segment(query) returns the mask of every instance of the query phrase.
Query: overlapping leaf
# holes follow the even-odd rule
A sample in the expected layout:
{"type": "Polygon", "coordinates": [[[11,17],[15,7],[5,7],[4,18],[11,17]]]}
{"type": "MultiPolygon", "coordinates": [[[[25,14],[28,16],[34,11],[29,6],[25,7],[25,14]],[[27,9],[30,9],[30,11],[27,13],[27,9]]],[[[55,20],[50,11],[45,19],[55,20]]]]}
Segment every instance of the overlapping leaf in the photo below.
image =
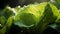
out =
{"type": "Polygon", "coordinates": [[[13,20],[11,18],[9,19],[9,17],[10,17],[14,15],[14,13],[13,13],[12,9],[9,6],[6,7],[4,9],[0,10],[0,34],[5,34],[5,33],[8,29],[11,26],[12,22],[11,20],[13,20]],[[9,20],[8,19],[9,19],[9,20]],[[8,22],[9,21],[9,22],[8,22]],[[11,21],[11,22],[10,21],[11,21]]]}
{"type": "Polygon", "coordinates": [[[38,5],[33,5],[33,4],[26,6],[28,7],[23,7],[23,10],[20,12],[21,13],[16,16],[15,17],[15,24],[21,27],[28,27],[36,25],[39,23],[40,18],[42,18],[44,10],[45,7],[47,3],[43,3],[38,5]]]}

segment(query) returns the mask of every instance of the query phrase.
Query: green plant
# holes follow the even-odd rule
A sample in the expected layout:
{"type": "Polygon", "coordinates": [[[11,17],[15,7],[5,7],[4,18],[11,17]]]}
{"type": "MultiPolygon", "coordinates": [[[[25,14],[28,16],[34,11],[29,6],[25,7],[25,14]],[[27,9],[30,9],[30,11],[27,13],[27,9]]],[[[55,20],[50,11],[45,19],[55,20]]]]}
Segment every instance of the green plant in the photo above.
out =
{"type": "Polygon", "coordinates": [[[50,0],[51,3],[55,5],[59,10],[60,8],[60,0],[50,0]]]}
{"type": "Polygon", "coordinates": [[[37,31],[36,33],[38,33],[42,34],[43,31],[47,28],[49,23],[54,22],[55,22],[55,19],[56,21],[58,14],[59,16],[59,12],[57,8],[52,4],[48,2],[43,2],[45,3],[41,3],[37,5],[35,5],[31,4],[25,7],[23,7],[19,15],[18,13],[15,17],[14,21],[15,23],[14,24],[20,27],[25,27],[25,28],[37,31]]]}
{"type": "Polygon", "coordinates": [[[11,21],[13,17],[12,17],[14,14],[10,7],[6,6],[8,7],[3,8],[5,9],[0,10],[1,11],[0,14],[0,34],[5,34],[6,30],[8,30],[8,27],[9,29],[12,23],[12,21],[11,21]]]}
{"type": "Polygon", "coordinates": [[[1,11],[0,14],[0,20],[1,18],[0,22],[0,26],[1,24],[0,29],[0,34],[3,34],[7,31],[8,32],[12,24],[12,23],[17,26],[24,30],[24,29],[33,30],[37,33],[39,34],[43,34],[42,33],[46,28],[47,30],[47,26],[48,28],[50,24],[51,25],[53,21],[54,23],[52,24],[56,24],[60,21],[59,18],[60,20],[60,15],[59,10],[56,8],[57,7],[49,2],[42,2],[44,3],[36,4],[32,4],[22,7],[18,6],[14,8],[6,7],[5,9],[1,10],[0,11],[1,11]],[[3,26],[2,27],[2,25],[3,25],[3,26]]]}

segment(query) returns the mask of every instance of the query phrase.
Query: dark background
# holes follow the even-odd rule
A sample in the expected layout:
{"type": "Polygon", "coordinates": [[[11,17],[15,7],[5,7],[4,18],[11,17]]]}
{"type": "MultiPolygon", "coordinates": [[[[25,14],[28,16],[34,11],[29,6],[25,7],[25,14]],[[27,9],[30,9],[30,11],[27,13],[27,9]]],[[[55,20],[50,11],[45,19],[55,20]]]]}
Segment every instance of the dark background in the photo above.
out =
{"type": "Polygon", "coordinates": [[[36,2],[40,3],[43,2],[47,1],[48,2],[50,0],[0,0],[0,9],[2,9],[7,5],[12,6],[10,7],[15,7],[19,5],[22,6],[35,3],[36,2]]]}

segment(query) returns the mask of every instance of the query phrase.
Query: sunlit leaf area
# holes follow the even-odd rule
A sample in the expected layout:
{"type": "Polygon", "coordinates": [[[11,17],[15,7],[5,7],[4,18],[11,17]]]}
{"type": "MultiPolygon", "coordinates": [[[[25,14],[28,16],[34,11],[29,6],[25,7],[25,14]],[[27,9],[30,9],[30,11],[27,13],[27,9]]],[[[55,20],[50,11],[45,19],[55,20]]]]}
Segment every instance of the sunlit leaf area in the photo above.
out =
{"type": "Polygon", "coordinates": [[[0,34],[60,34],[60,0],[0,0],[1,4],[0,2],[0,34]]]}

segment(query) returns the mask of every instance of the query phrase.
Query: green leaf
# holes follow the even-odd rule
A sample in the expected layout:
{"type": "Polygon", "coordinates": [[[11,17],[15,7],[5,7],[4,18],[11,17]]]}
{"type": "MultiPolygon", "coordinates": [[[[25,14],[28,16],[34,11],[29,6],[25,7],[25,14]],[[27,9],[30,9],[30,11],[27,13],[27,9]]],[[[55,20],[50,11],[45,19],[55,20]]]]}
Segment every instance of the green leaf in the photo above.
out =
{"type": "Polygon", "coordinates": [[[56,26],[57,24],[56,29],[59,33],[60,31],[60,14],[59,14],[56,20],[56,26]]]}
{"type": "Polygon", "coordinates": [[[53,4],[49,3],[45,6],[44,14],[43,12],[43,17],[41,19],[39,23],[35,29],[38,33],[38,34],[42,34],[42,33],[46,28],[47,30],[48,24],[52,23],[52,25],[54,21],[55,23],[55,19],[56,21],[58,14],[59,16],[59,11],[58,10],[53,4]]]}
{"type": "Polygon", "coordinates": [[[55,6],[52,4],[50,4],[50,6],[55,17],[57,17],[59,15],[59,11],[56,6],[55,6]]]}
{"type": "Polygon", "coordinates": [[[45,7],[47,3],[48,2],[44,3],[46,2],[39,4],[40,5],[35,5],[31,4],[25,7],[23,7],[20,13],[21,14],[16,15],[14,21],[15,21],[15,25],[18,25],[20,27],[30,27],[35,26],[39,23],[40,19],[41,18],[42,18],[45,7]]]}
{"type": "Polygon", "coordinates": [[[9,29],[14,21],[13,22],[13,17],[9,17],[7,21],[7,28],[9,29]]]}
{"type": "Polygon", "coordinates": [[[10,18],[9,17],[14,15],[13,11],[11,10],[13,9],[8,6],[7,6],[2,10],[1,11],[0,16],[5,16],[6,19],[10,18]]]}
{"type": "Polygon", "coordinates": [[[13,11],[16,15],[17,14],[21,12],[21,7],[20,6],[16,6],[13,11]]]}
{"type": "Polygon", "coordinates": [[[5,26],[1,29],[0,30],[0,34],[5,34],[6,30],[6,26],[5,26]]]}
{"type": "MultiPolygon", "coordinates": [[[[54,19],[54,23],[49,25],[50,27],[59,31],[60,29],[59,25],[60,27],[59,23],[60,25],[60,15],[59,11],[55,5],[54,7],[54,5],[49,3],[50,6],[52,10],[53,16],[52,20],[54,19]]],[[[52,22],[52,21],[51,21],[51,22],[52,22]]]]}
{"type": "Polygon", "coordinates": [[[0,14],[0,34],[5,34],[5,33],[10,27],[12,23],[12,17],[10,17],[14,15],[14,14],[12,10],[9,6],[5,7],[4,9],[0,10],[1,11],[0,14]]]}
{"type": "Polygon", "coordinates": [[[6,22],[6,20],[4,16],[0,16],[0,30],[3,26],[4,28],[4,26],[6,22]]]}
{"type": "Polygon", "coordinates": [[[50,2],[55,5],[59,10],[60,8],[60,0],[51,0],[50,2]]]}

